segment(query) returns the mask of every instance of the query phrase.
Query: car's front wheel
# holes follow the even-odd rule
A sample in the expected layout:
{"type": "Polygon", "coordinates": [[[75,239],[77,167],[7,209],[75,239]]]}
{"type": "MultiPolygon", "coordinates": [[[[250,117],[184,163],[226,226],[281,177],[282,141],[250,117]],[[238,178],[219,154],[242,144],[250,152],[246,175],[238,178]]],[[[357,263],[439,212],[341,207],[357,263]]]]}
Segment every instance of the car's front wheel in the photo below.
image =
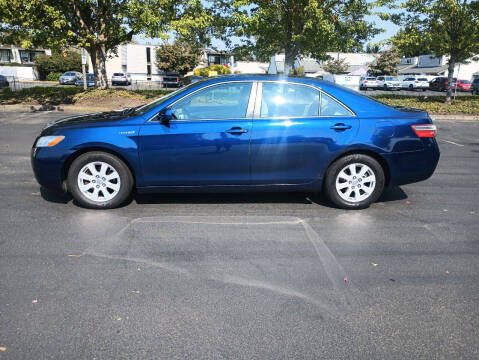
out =
{"type": "Polygon", "coordinates": [[[335,161],[330,167],[327,172],[325,180],[325,190],[330,200],[339,207],[345,209],[358,209],[365,208],[377,200],[382,193],[385,185],[385,177],[383,167],[373,158],[363,154],[353,154],[341,158],[335,161]]]}
{"type": "Polygon", "coordinates": [[[76,201],[81,205],[88,208],[97,209],[108,209],[118,207],[127,200],[131,193],[133,185],[133,177],[128,167],[120,158],[108,153],[95,151],[83,154],[74,160],[69,169],[67,181],[69,190],[76,201]]]}

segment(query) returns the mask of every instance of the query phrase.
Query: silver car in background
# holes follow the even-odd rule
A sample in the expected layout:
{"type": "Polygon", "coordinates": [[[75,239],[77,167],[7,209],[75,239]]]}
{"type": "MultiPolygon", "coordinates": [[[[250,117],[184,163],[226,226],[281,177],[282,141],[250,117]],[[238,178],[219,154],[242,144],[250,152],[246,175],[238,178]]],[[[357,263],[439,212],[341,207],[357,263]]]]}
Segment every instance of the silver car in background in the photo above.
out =
{"type": "Polygon", "coordinates": [[[401,90],[402,86],[402,82],[397,79],[396,77],[390,76],[379,76],[376,78],[377,82],[377,87],[378,89],[389,90],[401,90]]]}
{"type": "Polygon", "coordinates": [[[130,74],[124,73],[114,73],[111,80],[112,81],[112,85],[131,85],[131,81],[132,82],[130,74]]]}
{"type": "Polygon", "coordinates": [[[60,76],[59,80],[59,84],[62,85],[66,84],[70,84],[74,85],[76,83],[77,79],[81,79],[82,78],[82,74],[80,72],[70,71],[69,72],[65,72],[64,74],[60,76]]]}

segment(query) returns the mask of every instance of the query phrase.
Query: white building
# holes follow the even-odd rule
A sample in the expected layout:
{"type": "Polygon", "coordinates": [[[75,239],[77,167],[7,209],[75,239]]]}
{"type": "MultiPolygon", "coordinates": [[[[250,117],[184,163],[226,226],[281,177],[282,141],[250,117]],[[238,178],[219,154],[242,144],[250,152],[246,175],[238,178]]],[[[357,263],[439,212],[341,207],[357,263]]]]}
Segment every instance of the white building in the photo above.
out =
{"type": "MultiPolygon", "coordinates": [[[[407,76],[421,76],[426,77],[430,80],[435,77],[440,76],[448,76],[448,57],[446,56],[437,57],[431,54],[426,55],[410,58],[403,58],[398,66],[398,77],[403,78],[407,76]]],[[[457,79],[468,80],[472,80],[476,77],[479,77],[479,61],[475,60],[472,58],[464,63],[455,65],[454,75],[457,79]]]]}
{"type": "Polygon", "coordinates": [[[111,54],[106,63],[107,78],[110,80],[114,73],[130,73],[132,80],[141,81],[146,81],[148,80],[157,81],[161,80],[156,58],[156,51],[158,45],[129,43],[126,43],[118,46],[118,50],[116,55],[111,54]]]}
{"type": "MultiPolygon", "coordinates": [[[[348,66],[346,73],[361,73],[363,74],[367,72],[371,63],[375,61],[377,54],[361,53],[352,53],[328,52],[327,55],[334,60],[343,60],[348,66]]],[[[314,59],[310,57],[301,57],[295,61],[295,67],[303,66],[305,71],[305,76],[321,76],[326,73],[322,67],[330,60],[323,61],[314,59]]],[[[281,74],[284,73],[284,62],[285,54],[276,54],[271,59],[268,73],[273,74],[277,73],[281,74]]]]}
{"type": "Polygon", "coordinates": [[[13,45],[0,45],[0,75],[3,75],[10,79],[25,80],[37,80],[37,74],[33,66],[35,57],[41,55],[51,55],[51,49],[26,49],[17,47],[13,45]],[[22,64],[22,66],[14,66],[15,63],[22,64]]]}

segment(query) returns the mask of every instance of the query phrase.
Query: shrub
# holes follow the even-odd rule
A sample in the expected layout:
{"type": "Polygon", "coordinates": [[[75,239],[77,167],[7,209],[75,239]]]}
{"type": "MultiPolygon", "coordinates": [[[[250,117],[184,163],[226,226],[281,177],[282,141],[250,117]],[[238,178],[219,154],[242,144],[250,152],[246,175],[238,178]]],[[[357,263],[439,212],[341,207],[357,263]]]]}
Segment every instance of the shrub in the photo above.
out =
{"type": "Polygon", "coordinates": [[[35,65],[39,73],[40,80],[45,80],[48,74],[53,73],[63,73],[67,71],[77,71],[81,72],[82,68],[81,61],[81,55],[77,52],[71,51],[67,51],[64,53],[53,53],[51,56],[47,55],[40,55],[35,58],[35,65]]]}
{"type": "Polygon", "coordinates": [[[462,114],[479,115],[479,96],[458,96],[452,104],[445,104],[445,96],[413,96],[389,94],[385,94],[381,95],[370,96],[388,105],[397,106],[404,106],[422,109],[431,114],[462,114]]]}
{"type": "Polygon", "coordinates": [[[194,75],[199,76],[205,77],[209,77],[210,70],[211,71],[216,71],[218,75],[232,74],[231,73],[231,69],[230,69],[226,66],[217,64],[213,64],[208,68],[209,67],[203,68],[199,68],[194,70],[194,75]]]}
{"type": "Polygon", "coordinates": [[[304,76],[305,75],[305,71],[304,66],[300,66],[296,68],[295,68],[290,71],[290,75],[300,76],[304,76]]]}
{"type": "Polygon", "coordinates": [[[78,93],[83,91],[82,87],[68,86],[59,87],[55,86],[36,86],[29,88],[25,88],[18,91],[7,91],[11,89],[5,89],[0,92],[0,104],[36,103],[48,105],[67,104],[74,102],[74,96],[78,93]]]}
{"type": "Polygon", "coordinates": [[[51,72],[46,76],[46,80],[49,81],[58,81],[60,77],[63,74],[60,72],[51,72]]]}

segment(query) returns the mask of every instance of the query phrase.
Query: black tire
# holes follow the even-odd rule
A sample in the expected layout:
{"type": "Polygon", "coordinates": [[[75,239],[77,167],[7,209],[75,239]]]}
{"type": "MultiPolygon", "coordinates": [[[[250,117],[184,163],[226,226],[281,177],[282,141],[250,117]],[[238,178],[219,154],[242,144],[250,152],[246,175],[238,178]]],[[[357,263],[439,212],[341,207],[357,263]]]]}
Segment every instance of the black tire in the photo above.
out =
{"type": "Polygon", "coordinates": [[[329,168],[326,174],[324,185],[325,191],[329,199],[340,208],[345,209],[362,209],[368,207],[380,197],[384,189],[385,183],[385,179],[384,170],[377,160],[367,155],[361,154],[351,154],[343,157],[335,161],[329,168]],[[351,202],[344,199],[338,194],[338,190],[336,188],[336,179],[343,168],[354,163],[367,165],[374,173],[376,180],[375,188],[374,189],[370,196],[363,200],[358,202],[351,202]]]}
{"type": "Polygon", "coordinates": [[[383,90],[386,91],[388,90],[388,88],[386,84],[383,86],[383,90]]]}
{"type": "Polygon", "coordinates": [[[411,83],[409,86],[409,90],[412,91],[413,91],[413,86],[411,83]]]}
{"type": "Polygon", "coordinates": [[[130,197],[134,183],[133,175],[127,165],[119,158],[109,153],[97,151],[93,151],[81,155],[73,161],[68,171],[67,182],[68,189],[74,198],[81,206],[92,209],[110,209],[115,208],[123,204],[130,197]],[[96,161],[103,162],[111,166],[118,172],[120,179],[120,188],[117,194],[110,200],[98,202],[88,199],[79,189],[77,178],[80,171],[85,165],[96,161]]]}

